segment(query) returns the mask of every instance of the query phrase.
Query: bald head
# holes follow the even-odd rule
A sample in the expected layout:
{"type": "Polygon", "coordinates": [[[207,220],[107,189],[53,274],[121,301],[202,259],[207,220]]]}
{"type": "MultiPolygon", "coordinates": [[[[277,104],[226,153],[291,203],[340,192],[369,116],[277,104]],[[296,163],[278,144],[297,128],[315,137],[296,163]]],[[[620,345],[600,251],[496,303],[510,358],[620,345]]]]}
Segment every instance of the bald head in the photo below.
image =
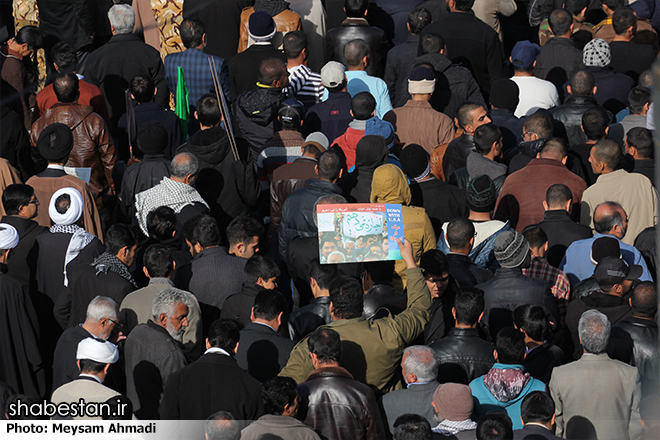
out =
{"type": "Polygon", "coordinates": [[[286,65],[280,58],[270,58],[262,61],[259,68],[258,82],[264,85],[276,87],[282,87],[286,85],[286,65]]]}
{"type": "Polygon", "coordinates": [[[639,284],[633,291],[631,297],[632,315],[643,318],[652,319],[654,318],[658,308],[658,301],[656,285],[653,282],[647,281],[639,284]]]}
{"type": "Polygon", "coordinates": [[[595,231],[602,234],[613,235],[620,239],[622,239],[625,235],[627,227],[627,214],[621,205],[615,202],[604,202],[596,207],[594,214],[594,227],[595,231]]]}
{"type": "Polygon", "coordinates": [[[182,181],[196,175],[199,169],[199,164],[197,158],[193,155],[189,153],[180,153],[173,158],[170,165],[170,178],[173,180],[182,181]]]}
{"type": "Polygon", "coordinates": [[[347,43],[344,48],[344,56],[346,64],[350,68],[359,67],[363,61],[368,55],[369,51],[367,43],[361,39],[356,39],[347,43]]]}

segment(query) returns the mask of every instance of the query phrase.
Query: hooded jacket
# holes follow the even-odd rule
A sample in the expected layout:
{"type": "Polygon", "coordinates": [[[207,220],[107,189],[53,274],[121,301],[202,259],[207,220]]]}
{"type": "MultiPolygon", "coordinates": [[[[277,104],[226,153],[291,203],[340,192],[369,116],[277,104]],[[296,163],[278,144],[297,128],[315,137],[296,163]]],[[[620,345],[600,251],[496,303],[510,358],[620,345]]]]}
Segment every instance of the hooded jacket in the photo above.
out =
{"type": "MultiPolygon", "coordinates": [[[[377,168],[374,172],[371,187],[370,203],[402,204],[403,219],[405,239],[412,243],[414,259],[418,264],[423,253],[434,248],[436,244],[435,233],[430,220],[423,208],[409,206],[412,198],[411,192],[407,180],[400,168],[392,164],[386,164],[377,168]]],[[[395,264],[395,273],[394,285],[400,292],[406,283],[405,276],[406,263],[402,260],[397,260],[395,264]]]]}
{"type": "MultiPolygon", "coordinates": [[[[495,270],[499,265],[494,256],[494,241],[501,232],[511,229],[508,221],[505,223],[495,220],[487,222],[473,222],[475,227],[476,233],[475,242],[473,247],[469,254],[470,259],[480,267],[491,270],[495,270]],[[480,235],[484,236],[483,239],[480,235]]],[[[437,244],[437,249],[446,254],[449,252],[449,246],[446,240],[446,236],[447,228],[449,223],[445,223],[441,234],[437,244]]]]}
{"type": "Polygon", "coordinates": [[[252,155],[252,159],[256,161],[259,154],[264,148],[267,141],[271,139],[280,128],[277,116],[280,105],[286,98],[281,89],[272,87],[259,87],[259,88],[245,92],[238,97],[235,104],[234,114],[236,119],[237,136],[241,137],[247,141],[252,155]]]}
{"type": "Polygon", "coordinates": [[[348,201],[354,203],[369,203],[371,191],[371,187],[374,171],[380,166],[387,163],[388,154],[389,152],[382,137],[374,135],[366,135],[358,143],[355,152],[356,157],[355,162],[355,168],[353,172],[347,174],[338,184],[348,201]]]}
{"type": "Polygon", "coordinates": [[[196,132],[186,143],[179,147],[176,153],[187,152],[195,155],[199,161],[200,170],[195,185],[196,189],[208,204],[212,214],[219,222],[222,230],[233,218],[247,213],[256,207],[259,195],[259,187],[250,159],[246,164],[241,160],[240,156],[246,156],[247,152],[239,152],[239,160],[234,159],[227,134],[221,127],[214,127],[209,129],[196,132]]]}

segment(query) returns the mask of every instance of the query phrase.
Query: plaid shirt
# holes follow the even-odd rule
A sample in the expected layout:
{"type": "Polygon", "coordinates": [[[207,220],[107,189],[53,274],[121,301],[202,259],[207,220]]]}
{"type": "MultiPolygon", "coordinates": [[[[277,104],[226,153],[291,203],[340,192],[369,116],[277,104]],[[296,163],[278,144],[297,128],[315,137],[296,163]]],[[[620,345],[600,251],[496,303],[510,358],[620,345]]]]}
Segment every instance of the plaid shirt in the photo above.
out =
{"type": "Polygon", "coordinates": [[[208,59],[210,58],[214,61],[219,81],[228,102],[231,101],[230,87],[228,69],[228,63],[222,58],[206,54],[202,50],[194,48],[189,48],[182,52],[172,53],[166,56],[165,61],[165,66],[166,82],[172,94],[176,97],[177,77],[177,67],[182,67],[186,84],[189,94],[189,105],[194,107],[201,96],[207,93],[214,93],[213,81],[208,59]]]}
{"type": "Polygon", "coordinates": [[[568,278],[565,273],[553,267],[544,259],[532,255],[532,258],[530,268],[522,270],[524,275],[529,277],[541,279],[549,283],[553,295],[559,300],[568,300],[570,293],[570,284],[568,278]]]}

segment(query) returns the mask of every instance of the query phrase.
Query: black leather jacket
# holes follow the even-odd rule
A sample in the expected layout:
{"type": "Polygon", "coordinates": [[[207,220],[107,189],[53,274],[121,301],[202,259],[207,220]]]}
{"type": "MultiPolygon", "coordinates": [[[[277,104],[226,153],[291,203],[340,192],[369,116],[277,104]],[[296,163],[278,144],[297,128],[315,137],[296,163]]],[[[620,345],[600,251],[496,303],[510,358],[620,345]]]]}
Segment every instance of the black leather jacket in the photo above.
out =
{"type": "Polygon", "coordinates": [[[329,30],[326,36],[326,49],[327,59],[339,62],[346,65],[344,54],[344,46],[349,42],[355,39],[361,39],[365,41],[369,47],[369,60],[366,70],[367,74],[373,76],[383,77],[387,53],[390,48],[390,44],[384,31],[379,28],[370,26],[366,19],[359,18],[349,18],[343,21],[340,27],[329,30]]]}
{"type": "Polygon", "coordinates": [[[569,145],[575,145],[586,142],[587,138],[581,128],[582,123],[581,119],[583,114],[589,109],[597,105],[597,101],[592,97],[583,97],[570,95],[566,100],[565,104],[555,108],[550,111],[552,117],[557,122],[555,130],[558,132],[555,134],[568,140],[569,145]]]}
{"type": "Polygon", "coordinates": [[[439,364],[438,380],[442,383],[450,382],[468,384],[474,379],[487,373],[495,362],[493,355],[494,345],[480,338],[478,329],[458,328],[452,328],[447,336],[433,343],[430,347],[435,351],[439,364]]]}
{"type": "Polygon", "coordinates": [[[407,298],[394,287],[391,282],[380,282],[370,288],[368,292],[364,295],[363,308],[363,313],[366,320],[375,319],[387,315],[387,312],[383,313],[375,313],[380,309],[387,309],[393,315],[397,315],[407,308],[407,298]]]}
{"type": "Polygon", "coordinates": [[[294,311],[290,316],[288,324],[290,338],[295,341],[299,341],[322,325],[329,324],[332,320],[329,311],[329,307],[330,301],[329,297],[319,297],[310,301],[309,304],[294,311]]]}

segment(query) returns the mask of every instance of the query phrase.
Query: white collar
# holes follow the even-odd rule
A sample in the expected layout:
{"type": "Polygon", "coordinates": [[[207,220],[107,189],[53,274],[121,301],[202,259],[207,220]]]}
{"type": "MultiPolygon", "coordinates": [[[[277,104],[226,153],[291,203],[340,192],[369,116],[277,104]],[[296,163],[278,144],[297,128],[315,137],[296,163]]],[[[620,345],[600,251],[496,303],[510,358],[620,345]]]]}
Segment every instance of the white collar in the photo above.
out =
{"type": "Polygon", "coordinates": [[[212,347],[208,349],[207,349],[204,354],[222,354],[227,356],[231,356],[227,351],[221,348],[217,347],[212,347]]]}
{"type": "Polygon", "coordinates": [[[55,164],[48,164],[47,168],[49,169],[64,170],[64,166],[63,165],[55,164]]]}
{"type": "Polygon", "coordinates": [[[90,378],[96,381],[100,384],[102,384],[103,383],[101,379],[98,376],[91,374],[80,373],[79,375],[79,379],[81,377],[90,378]]]}
{"type": "Polygon", "coordinates": [[[253,321],[251,321],[255,324],[257,324],[269,327],[271,329],[276,333],[278,333],[278,331],[271,326],[267,324],[259,322],[253,321]]]}

